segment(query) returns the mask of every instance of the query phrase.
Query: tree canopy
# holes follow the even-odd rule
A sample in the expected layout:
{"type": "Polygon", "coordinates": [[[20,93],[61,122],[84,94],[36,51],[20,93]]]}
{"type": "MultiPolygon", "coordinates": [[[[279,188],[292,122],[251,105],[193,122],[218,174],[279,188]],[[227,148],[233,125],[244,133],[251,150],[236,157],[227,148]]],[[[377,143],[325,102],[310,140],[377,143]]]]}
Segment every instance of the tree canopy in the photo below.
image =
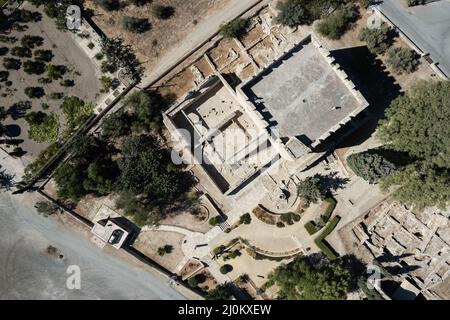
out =
{"type": "Polygon", "coordinates": [[[338,9],[317,24],[317,31],[321,34],[331,39],[339,39],[347,30],[352,22],[356,20],[358,16],[358,12],[356,7],[353,3],[349,3],[349,4],[338,9]]]}
{"type": "Polygon", "coordinates": [[[370,183],[376,183],[379,179],[383,177],[394,173],[396,166],[381,155],[376,153],[370,152],[363,152],[350,155],[347,159],[347,162],[350,168],[359,176],[370,183]]]}
{"type": "Polygon", "coordinates": [[[437,205],[444,209],[450,201],[450,149],[450,127],[447,122],[450,117],[450,81],[437,82],[431,81],[429,82],[420,82],[411,88],[406,94],[395,99],[386,111],[386,119],[380,122],[378,133],[379,138],[386,143],[386,147],[408,153],[414,161],[398,170],[396,174],[387,177],[382,180],[382,187],[387,190],[392,186],[397,186],[393,196],[399,201],[421,208],[437,205]]]}
{"type": "Polygon", "coordinates": [[[321,180],[316,176],[311,176],[313,177],[308,177],[305,179],[299,182],[297,186],[297,190],[299,197],[303,199],[307,204],[314,203],[316,203],[323,195],[322,187],[321,184],[321,180]]]}
{"type": "Polygon", "coordinates": [[[135,137],[126,137],[122,145],[122,158],[117,162],[121,171],[120,180],[120,185],[123,191],[127,191],[136,194],[146,194],[155,201],[163,203],[172,200],[181,194],[181,183],[179,175],[175,172],[169,171],[167,167],[168,160],[164,158],[163,154],[157,147],[152,138],[143,135],[135,137]]]}
{"type": "Polygon", "coordinates": [[[269,276],[269,280],[273,281],[279,288],[279,297],[291,300],[334,300],[345,299],[350,289],[351,279],[351,272],[345,268],[340,260],[334,260],[320,266],[314,266],[307,258],[295,260],[286,265],[282,265],[273,271],[269,276]]]}
{"type": "Polygon", "coordinates": [[[390,26],[383,22],[379,28],[373,28],[365,27],[360,31],[359,35],[359,39],[366,42],[367,47],[372,53],[379,54],[384,53],[392,44],[395,33],[390,26]]]}

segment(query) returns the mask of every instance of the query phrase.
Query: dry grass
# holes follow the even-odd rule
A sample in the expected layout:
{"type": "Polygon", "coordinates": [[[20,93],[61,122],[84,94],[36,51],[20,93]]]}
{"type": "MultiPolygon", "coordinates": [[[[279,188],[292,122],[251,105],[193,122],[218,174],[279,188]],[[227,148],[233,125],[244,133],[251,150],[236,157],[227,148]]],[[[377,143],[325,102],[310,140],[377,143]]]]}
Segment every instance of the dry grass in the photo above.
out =
{"type": "Polygon", "coordinates": [[[96,13],[93,19],[106,35],[110,37],[122,37],[126,43],[132,45],[136,51],[138,57],[144,64],[147,69],[155,65],[157,59],[165,54],[171,49],[177,46],[187,35],[195,30],[196,25],[216,11],[220,10],[223,6],[227,4],[228,0],[154,0],[152,4],[160,4],[173,7],[176,13],[170,18],[166,20],[160,20],[154,17],[151,12],[151,3],[141,7],[129,5],[122,1],[124,5],[119,11],[107,12],[94,4],[92,0],[86,0],[86,7],[91,9],[96,13]],[[142,18],[148,18],[151,25],[151,29],[141,34],[135,34],[124,31],[121,25],[121,20],[124,15],[142,18]]]}

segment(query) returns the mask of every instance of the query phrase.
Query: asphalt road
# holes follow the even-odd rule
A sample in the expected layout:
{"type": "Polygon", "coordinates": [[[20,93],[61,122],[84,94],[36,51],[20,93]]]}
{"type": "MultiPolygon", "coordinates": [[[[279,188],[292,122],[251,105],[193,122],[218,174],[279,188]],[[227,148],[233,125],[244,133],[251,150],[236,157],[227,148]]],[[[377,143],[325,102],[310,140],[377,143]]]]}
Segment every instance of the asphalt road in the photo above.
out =
{"type": "Polygon", "coordinates": [[[13,196],[9,193],[0,192],[0,299],[162,299],[184,299],[184,297],[159,278],[146,270],[134,266],[109,253],[103,251],[81,235],[47,218],[41,216],[34,212],[34,203],[36,194],[29,194],[13,196]],[[66,281],[70,274],[66,274],[67,268],[72,265],[80,266],[81,276],[80,289],[71,290],[67,288],[66,281]],[[48,254],[46,249],[50,245],[58,249],[58,254],[54,255],[48,254]],[[64,255],[61,259],[59,254],[64,255]]]}
{"type": "Polygon", "coordinates": [[[442,0],[425,5],[408,8],[402,5],[399,0],[384,0],[378,6],[380,10],[414,42],[423,51],[430,54],[433,61],[438,62],[441,69],[449,78],[450,74],[450,0],[442,0]]]}

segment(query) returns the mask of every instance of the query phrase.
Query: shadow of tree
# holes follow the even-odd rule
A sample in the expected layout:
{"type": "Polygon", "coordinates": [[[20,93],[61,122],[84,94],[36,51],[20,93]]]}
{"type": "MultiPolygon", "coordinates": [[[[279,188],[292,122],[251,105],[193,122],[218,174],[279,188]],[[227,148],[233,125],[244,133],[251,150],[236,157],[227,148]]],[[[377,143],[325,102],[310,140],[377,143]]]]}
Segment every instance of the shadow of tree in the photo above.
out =
{"type": "Polygon", "coordinates": [[[319,179],[320,183],[322,189],[324,194],[329,194],[331,190],[332,191],[336,191],[343,188],[350,180],[349,178],[346,178],[338,176],[338,172],[332,172],[328,174],[327,175],[317,174],[313,177],[317,177],[319,179]]]}

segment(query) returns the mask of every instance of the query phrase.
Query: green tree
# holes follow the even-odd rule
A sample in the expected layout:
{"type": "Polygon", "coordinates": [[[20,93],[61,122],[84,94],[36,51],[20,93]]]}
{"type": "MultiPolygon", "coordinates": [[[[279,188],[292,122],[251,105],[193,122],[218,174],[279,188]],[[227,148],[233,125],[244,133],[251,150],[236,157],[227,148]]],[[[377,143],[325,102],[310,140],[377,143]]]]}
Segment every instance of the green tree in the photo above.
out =
{"type": "Polygon", "coordinates": [[[315,203],[320,199],[322,198],[323,194],[320,178],[316,176],[312,176],[300,181],[297,187],[298,196],[302,198],[308,205],[311,203],[315,203]]]}
{"type": "Polygon", "coordinates": [[[62,105],[61,103],[61,108],[66,118],[68,124],[68,128],[69,132],[73,131],[78,125],[87,120],[92,113],[94,106],[85,102],[79,98],[74,96],[64,98],[62,105]]]}
{"type": "Polygon", "coordinates": [[[404,72],[409,73],[416,71],[418,66],[420,63],[419,59],[420,55],[413,50],[408,48],[390,48],[387,52],[388,57],[387,64],[391,67],[398,73],[404,72]]]}
{"type": "Polygon", "coordinates": [[[386,190],[395,185],[394,198],[404,203],[414,206],[419,209],[435,206],[445,208],[450,202],[450,148],[450,128],[447,123],[450,116],[450,81],[437,82],[433,81],[416,83],[406,94],[395,99],[386,111],[386,119],[380,122],[378,133],[379,138],[394,150],[408,153],[416,161],[396,171],[396,174],[385,177],[381,181],[382,188],[386,190]]]}
{"type": "Polygon", "coordinates": [[[269,275],[269,280],[274,282],[280,288],[279,296],[289,300],[340,300],[345,299],[350,289],[351,279],[351,274],[343,265],[339,260],[333,260],[321,266],[314,266],[308,259],[297,259],[286,265],[281,265],[269,275]]]}
{"type": "Polygon", "coordinates": [[[450,201],[450,169],[446,168],[440,168],[425,162],[418,162],[407,166],[394,175],[388,176],[381,180],[381,186],[383,190],[388,190],[393,186],[397,187],[393,195],[394,199],[402,203],[413,206],[417,209],[421,210],[427,207],[432,207],[437,206],[442,209],[446,209],[450,201]]]}
{"type": "Polygon", "coordinates": [[[205,296],[206,300],[229,300],[232,298],[232,294],[230,292],[225,286],[226,285],[219,285],[214,289],[209,291],[205,296]]]}
{"type": "Polygon", "coordinates": [[[131,131],[131,127],[133,119],[129,113],[121,111],[117,112],[106,116],[102,124],[102,136],[106,138],[110,138],[114,139],[128,135],[131,131]]]}
{"type": "Polygon", "coordinates": [[[229,264],[225,264],[220,267],[220,271],[222,274],[226,274],[232,271],[233,269],[233,267],[229,264]]]}
{"type": "Polygon", "coordinates": [[[154,4],[156,5],[152,5],[152,15],[159,19],[167,19],[174,15],[175,11],[173,7],[169,6],[160,5],[158,4],[154,4]]]}
{"type": "Polygon", "coordinates": [[[9,58],[4,58],[3,63],[3,65],[6,69],[11,70],[18,70],[20,69],[22,64],[20,60],[13,58],[11,58],[7,57],[9,58]]]}
{"type": "Polygon", "coordinates": [[[404,151],[410,154],[411,156],[431,162],[441,167],[450,168],[450,129],[448,122],[450,118],[450,81],[437,82],[433,81],[423,82],[416,83],[405,95],[400,96],[394,100],[386,111],[386,119],[380,122],[378,133],[379,138],[391,148],[398,151],[404,151]]]}
{"type": "Polygon", "coordinates": [[[51,50],[43,50],[39,49],[34,51],[34,56],[35,60],[43,62],[50,62],[54,56],[51,50]]]}
{"type": "Polygon", "coordinates": [[[53,79],[51,80],[61,79],[66,72],[67,72],[67,68],[63,65],[48,65],[44,68],[47,73],[48,78],[53,79]]]}
{"type": "Polygon", "coordinates": [[[134,33],[142,33],[147,31],[150,30],[151,26],[147,18],[139,18],[128,16],[124,16],[121,21],[123,29],[134,33]]]}
{"type": "Polygon", "coordinates": [[[226,38],[237,38],[242,35],[245,31],[246,26],[247,24],[247,20],[242,18],[236,18],[226,24],[222,25],[220,28],[220,34],[226,38]]]}
{"type": "Polygon", "coordinates": [[[193,288],[197,287],[198,285],[198,281],[196,277],[194,276],[193,276],[189,278],[188,281],[188,285],[193,288]]]}
{"type": "Polygon", "coordinates": [[[30,58],[32,55],[32,53],[30,49],[25,47],[13,47],[10,52],[11,54],[11,55],[19,57],[26,57],[30,58]]]}
{"type": "Polygon", "coordinates": [[[145,91],[138,91],[133,93],[126,98],[124,102],[124,106],[130,110],[135,116],[136,120],[135,125],[138,130],[145,130],[152,131],[160,129],[162,124],[162,108],[164,103],[162,98],[159,95],[145,91]]]}
{"type": "Polygon", "coordinates": [[[353,3],[351,3],[335,11],[317,24],[317,31],[321,34],[328,38],[333,39],[338,39],[347,31],[350,24],[355,21],[358,17],[358,11],[356,7],[353,3]]]}
{"type": "Polygon", "coordinates": [[[113,65],[117,69],[124,68],[129,75],[134,79],[139,79],[142,72],[142,68],[139,61],[136,56],[133,49],[130,45],[124,45],[122,38],[114,38],[102,37],[101,48],[102,46],[102,51],[108,59],[109,63],[113,65]]]}
{"type": "Polygon", "coordinates": [[[65,163],[55,172],[54,179],[58,187],[58,197],[65,199],[69,199],[74,202],[78,202],[78,201],[89,192],[84,188],[84,181],[87,174],[85,169],[82,164],[72,163],[65,163]]]}
{"type": "Polygon", "coordinates": [[[4,70],[0,70],[0,82],[3,82],[8,80],[9,75],[9,71],[4,70]]]}
{"type": "Polygon", "coordinates": [[[287,0],[285,1],[281,1],[277,3],[277,8],[279,12],[276,18],[276,21],[281,24],[286,26],[293,27],[303,24],[311,24],[314,20],[311,16],[304,4],[305,1],[301,0],[287,0]]]}
{"type": "Polygon", "coordinates": [[[28,60],[24,62],[24,71],[28,74],[34,74],[39,75],[43,73],[45,69],[45,65],[43,62],[37,61],[28,60]]]}
{"type": "Polygon", "coordinates": [[[47,114],[43,112],[39,111],[40,112],[32,112],[27,114],[25,118],[29,125],[29,129],[28,134],[30,138],[35,141],[40,143],[49,142],[54,142],[57,140],[59,131],[59,123],[57,115],[53,113],[47,114]]]}
{"type": "Polygon", "coordinates": [[[240,217],[240,223],[245,224],[250,224],[252,219],[250,214],[248,213],[246,213],[240,217]]]}
{"type": "Polygon", "coordinates": [[[350,155],[347,159],[347,162],[350,168],[359,176],[370,183],[377,183],[379,179],[385,176],[393,174],[396,170],[396,166],[392,163],[379,154],[375,153],[368,151],[370,152],[363,152],[350,155]]]}
{"type": "Polygon", "coordinates": [[[181,194],[182,190],[182,184],[178,172],[168,171],[167,166],[168,160],[166,159],[150,137],[141,135],[136,137],[126,137],[122,145],[122,157],[118,162],[121,173],[119,181],[122,190],[138,194],[147,194],[153,201],[158,202],[166,203],[171,201],[181,194]]]}
{"type": "Polygon", "coordinates": [[[43,44],[44,40],[43,38],[39,36],[26,35],[22,37],[21,41],[21,45],[26,48],[32,49],[36,47],[36,46],[40,46],[43,44]]]}
{"type": "Polygon", "coordinates": [[[383,22],[379,28],[373,28],[365,27],[360,31],[359,36],[359,41],[365,41],[368,48],[372,53],[379,54],[383,53],[392,45],[394,36],[395,35],[393,29],[385,23],[383,22]]]}
{"type": "Polygon", "coordinates": [[[38,99],[44,96],[45,94],[45,92],[43,88],[39,87],[26,87],[24,90],[24,92],[28,97],[32,99],[36,98],[38,99]]]}
{"type": "Polygon", "coordinates": [[[83,183],[86,190],[94,192],[100,195],[105,195],[110,193],[115,190],[115,184],[118,174],[118,169],[117,164],[110,159],[106,158],[100,158],[89,164],[87,171],[87,177],[83,183]]]}

